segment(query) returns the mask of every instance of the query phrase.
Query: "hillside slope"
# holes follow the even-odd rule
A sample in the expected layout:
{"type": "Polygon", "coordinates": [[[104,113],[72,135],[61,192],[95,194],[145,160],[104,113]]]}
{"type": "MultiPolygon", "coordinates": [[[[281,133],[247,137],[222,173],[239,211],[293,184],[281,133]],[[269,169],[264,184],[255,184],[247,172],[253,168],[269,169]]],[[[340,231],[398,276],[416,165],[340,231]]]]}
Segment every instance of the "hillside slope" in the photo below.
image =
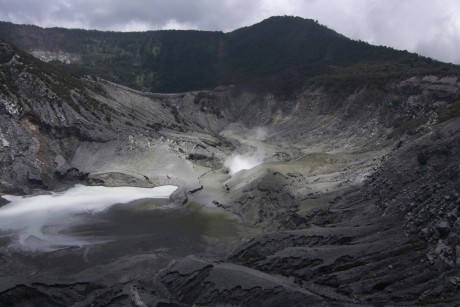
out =
{"type": "Polygon", "coordinates": [[[432,73],[446,75],[460,72],[457,66],[445,64],[413,54],[384,47],[378,47],[351,40],[311,20],[286,16],[282,17],[272,17],[257,24],[228,33],[200,31],[156,31],[125,33],[62,29],[54,28],[45,29],[37,27],[0,22],[0,38],[10,42],[43,60],[50,61],[68,71],[78,75],[92,74],[137,89],[155,92],[176,92],[211,89],[219,85],[233,84],[281,95],[290,95],[304,85],[306,81],[321,83],[342,82],[345,87],[350,83],[358,84],[373,79],[385,81],[389,77],[405,77],[432,73]]]}
{"type": "MultiPolygon", "coordinates": [[[[88,78],[78,79],[34,58],[6,43],[0,41],[0,77],[2,82],[0,94],[1,160],[0,188],[3,192],[16,193],[30,193],[30,188],[54,189],[69,179],[68,185],[85,178],[88,173],[121,173],[131,178],[133,184],[152,186],[164,181],[168,176],[171,183],[175,180],[194,182],[197,177],[191,165],[185,158],[192,153],[206,153],[204,144],[195,149],[204,140],[211,144],[218,143],[216,131],[225,124],[220,113],[198,110],[199,106],[193,103],[194,95],[157,95],[141,93],[103,80],[88,78]],[[166,175],[165,170],[157,169],[167,161],[160,162],[157,167],[144,168],[147,161],[154,162],[160,153],[173,159],[167,163],[177,163],[178,174],[172,170],[166,175]],[[183,117],[177,110],[174,100],[189,101],[190,113],[196,112],[192,121],[183,117]],[[139,153],[136,169],[124,170],[125,160],[137,161],[130,155],[138,149],[139,153]],[[179,145],[187,142],[187,148],[178,153],[179,145]],[[95,151],[101,151],[100,155],[95,155],[95,151]]],[[[222,154],[217,151],[216,158],[222,154]]]]}

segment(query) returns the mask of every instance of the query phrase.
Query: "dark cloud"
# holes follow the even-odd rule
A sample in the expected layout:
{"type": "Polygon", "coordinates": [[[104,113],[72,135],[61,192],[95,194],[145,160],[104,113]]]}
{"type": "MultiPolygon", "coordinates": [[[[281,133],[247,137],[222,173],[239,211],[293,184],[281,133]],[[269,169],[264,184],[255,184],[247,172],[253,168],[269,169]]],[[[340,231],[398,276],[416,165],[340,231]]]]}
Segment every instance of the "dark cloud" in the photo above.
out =
{"type": "Polygon", "coordinates": [[[315,19],[340,33],[355,39],[360,39],[378,45],[385,45],[418,53],[444,61],[460,64],[460,1],[454,0],[315,0],[158,0],[0,0],[0,19],[17,23],[34,24],[47,27],[55,26],[107,30],[129,31],[172,28],[228,31],[253,24],[273,15],[292,15],[315,19]]]}
{"type": "Polygon", "coordinates": [[[0,0],[0,19],[20,23],[28,23],[47,27],[51,26],[72,27],[106,30],[118,30],[122,31],[173,28],[189,28],[205,30],[228,30],[236,28],[243,24],[248,20],[255,22],[260,21],[257,16],[261,1],[233,0],[212,1],[208,0],[146,0],[54,0],[23,0],[14,2],[10,0],[0,0]]]}

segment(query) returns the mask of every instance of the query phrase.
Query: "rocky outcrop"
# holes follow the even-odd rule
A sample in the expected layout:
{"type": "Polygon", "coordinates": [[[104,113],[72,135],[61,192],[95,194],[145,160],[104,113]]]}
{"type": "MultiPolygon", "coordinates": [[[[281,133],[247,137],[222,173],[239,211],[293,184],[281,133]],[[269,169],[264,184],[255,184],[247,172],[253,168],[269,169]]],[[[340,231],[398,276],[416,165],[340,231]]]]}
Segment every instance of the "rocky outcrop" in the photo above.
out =
{"type": "Polygon", "coordinates": [[[280,172],[262,169],[255,174],[251,172],[253,177],[258,178],[254,180],[248,180],[252,175],[240,174],[226,183],[230,193],[225,203],[219,203],[218,206],[227,209],[241,217],[245,221],[251,224],[271,223],[291,212],[298,210],[299,202],[298,198],[294,197],[291,191],[295,186],[295,179],[288,177],[284,177],[280,172]]]}
{"type": "Polygon", "coordinates": [[[2,41],[0,47],[0,64],[1,78],[5,81],[0,92],[0,159],[1,165],[0,190],[9,193],[30,193],[33,188],[54,189],[67,180],[69,184],[83,180],[90,174],[90,178],[109,177],[103,174],[122,174],[126,180],[113,179],[100,182],[107,185],[123,185],[127,183],[142,186],[151,186],[169,183],[196,181],[197,174],[193,169],[193,163],[187,162],[185,158],[195,155],[205,155],[213,158],[208,164],[217,166],[222,164],[225,148],[215,133],[225,122],[221,115],[199,110],[202,105],[194,103],[193,97],[199,94],[175,95],[154,95],[139,92],[95,78],[77,79],[42,63],[2,41]],[[165,170],[164,164],[178,164],[173,169],[165,170]],[[187,120],[183,114],[196,114],[187,120]]]}
{"type": "Polygon", "coordinates": [[[9,201],[5,199],[0,196],[0,207],[9,203],[9,201]]]}
{"type": "Polygon", "coordinates": [[[458,157],[460,153],[460,121],[456,119],[439,126],[432,132],[417,140],[405,145],[400,149],[392,153],[386,162],[371,176],[365,193],[378,199],[377,204],[385,214],[396,212],[404,217],[405,232],[409,234],[415,234],[430,243],[431,249],[427,258],[433,263],[451,268],[459,267],[458,257],[460,230],[460,182],[458,157]]]}
{"type": "Polygon", "coordinates": [[[168,289],[172,298],[179,298],[182,303],[191,305],[195,304],[204,305],[217,305],[222,304],[256,306],[260,305],[269,306],[290,305],[288,306],[317,305],[324,300],[321,297],[299,287],[287,279],[270,275],[246,267],[228,263],[211,263],[189,256],[174,265],[159,278],[168,289]]]}

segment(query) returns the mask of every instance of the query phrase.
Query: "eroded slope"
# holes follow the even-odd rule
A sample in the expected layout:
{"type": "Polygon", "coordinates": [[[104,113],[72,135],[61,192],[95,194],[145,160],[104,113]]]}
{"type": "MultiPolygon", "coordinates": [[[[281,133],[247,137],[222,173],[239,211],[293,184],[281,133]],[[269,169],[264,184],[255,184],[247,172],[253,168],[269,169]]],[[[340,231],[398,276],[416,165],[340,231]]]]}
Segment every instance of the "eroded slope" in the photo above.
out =
{"type": "Polygon", "coordinates": [[[309,84],[289,99],[233,87],[178,94],[156,94],[139,92],[93,77],[78,79],[55,70],[6,44],[1,42],[0,141],[1,173],[0,189],[1,193],[38,193],[67,187],[77,182],[110,186],[127,185],[151,187],[168,183],[181,186],[173,198],[175,205],[199,206],[214,210],[223,209],[242,229],[243,242],[233,245],[204,238],[208,248],[187,247],[179,256],[159,247],[123,248],[118,245],[93,247],[92,254],[104,256],[104,248],[112,248],[112,258],[104,261],[81,249],[62,250],[36,258],[8,252],[2,253],[2,266],[11,274],[2,277],[1,302],[6,305],[26,299],[28,303],[60,305],[79,304],[112,305],[128,303],[131,285],[137,285],[142,300],[149,304],[164,303],[217,305],[221,304],[248,305],[288,303],[293,305],[316,304],[410,304],[435,303],[454,304],[458,299],[459,272],[458,180],[459,122],[457,115],[460,86],[458,77],[419,76],[403,80],[396,78],[374,86],[360,85],[344,90],[342,86],[309,84]],[[257,160],[252,169],[231,172],[228,162],[233,157],[257,160]],[[67,259],[73,259],[83,268],[62,272],[67,259]],[[40,273],[39,268],[51,258],[59,264],[40,273]]]}

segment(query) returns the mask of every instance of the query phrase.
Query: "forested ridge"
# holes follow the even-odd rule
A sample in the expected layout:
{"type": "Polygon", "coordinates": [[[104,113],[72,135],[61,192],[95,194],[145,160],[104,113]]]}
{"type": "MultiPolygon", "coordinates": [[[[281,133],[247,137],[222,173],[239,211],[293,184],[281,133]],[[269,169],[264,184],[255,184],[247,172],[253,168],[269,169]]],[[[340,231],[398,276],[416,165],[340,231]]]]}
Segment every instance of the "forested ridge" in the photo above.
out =
{"type": "Polygon", "coordinates": [[[79,58],[68,65],[54,60],[54,64],[76,75],[94,75],[141,90],[156,92],[179,92],[206,89],[232,84],[282,95],[289,95],[308,82],[354,87],[358,83],[365,83],[371,80],[374,85],[380,80],[425,74],[449,75],[460,73],[460,67],[443,63],[408,52],[352,40],[312,20],[295,17],[282,16],[270,18],[252,26],[241,28],[229,33],[191,30],[165,30],[141,32],[108,32],[92,30],[49,28],[0,22],[0,37],[29,52],[36,50],[74,54],[79,58]]]}

